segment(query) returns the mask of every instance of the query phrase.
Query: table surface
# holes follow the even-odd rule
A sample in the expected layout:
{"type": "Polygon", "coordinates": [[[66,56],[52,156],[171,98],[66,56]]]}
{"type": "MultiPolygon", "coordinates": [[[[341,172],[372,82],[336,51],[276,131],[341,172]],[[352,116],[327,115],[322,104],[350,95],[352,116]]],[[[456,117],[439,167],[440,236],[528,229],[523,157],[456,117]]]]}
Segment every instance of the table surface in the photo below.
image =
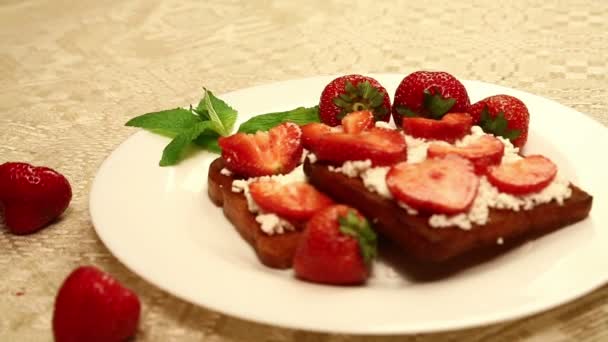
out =
{"type": "MultiPolygon", "coordinates": [[[[139,294],[144,305],[137,341],[254,340],[277,341],[364,341],[370,337],[312,333],[266,326],[233,318],[181,301],[139,278],[114,258],[95,235],[88,210],[88,195],[93,178],[103,159],[135,130],[123,126],[127,119],[137,114],[184,105],[184,100],[197,98],[203,85],[220,93],[270,82],[323,74],[387,72],[407,73],[419,69],[447,70],[460,78],[475,79],[520,89],[553,99],[608,124],[608,1],[432,1],[405,1],[397,3],[362,1],[343,2],[328,0],[302,2],[270,1],[86,1],[0,0],[0,161],[23,161],[55,168],[69,177],[75,196],[63,219],[37,234],[21,237],[0,230],[0,341],[43,341],[52,339],[50,325],[55,293],[65,276],[80,264],[93,264],[111,273],[139,294]]],[[[604,287],[568,305],[525,319],[462,331],[423,335],[374,337],[379,341],[608,341],[608,287],[604,287]]]]}

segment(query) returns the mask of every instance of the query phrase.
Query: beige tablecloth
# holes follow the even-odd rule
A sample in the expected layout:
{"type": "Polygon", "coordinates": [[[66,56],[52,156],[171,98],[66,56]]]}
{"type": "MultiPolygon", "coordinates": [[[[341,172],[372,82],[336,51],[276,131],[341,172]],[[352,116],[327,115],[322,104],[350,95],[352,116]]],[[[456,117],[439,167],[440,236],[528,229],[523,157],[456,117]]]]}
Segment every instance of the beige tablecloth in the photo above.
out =
{"type": "MultiPolygon", "coordinates": [[[[608,125],[608,1],[407,1],[391,3],[380,1],[213,1],[82,1],[0,0],[0,162],[21,160],[58,169],[70,179],[74,192],[73,202],[61,221],[35,235],[19,237],[0,231],[0,341],[43,341],[52,339],[50,327],[54,297],[61,280],[79,264],[96,264],[139,292],[144,305],[138,341],[226,341],[249,340],[282,341],[364,341],[369,337],[322,334],[284,329],[247,322],[197,307],[170,296],[126,269],[105,248],[95,234],[88,211],[88,194],[94,174],[105,157],[134,131],[122,125],[135,114],[183,105],[185,99],[196,99],[203,85],[219,93],[264,83],[322,74],[361,72],[408,72],[418,69],[443,69],[465,79],[477,79],[529,91],[564,103],[608,125]]],[[[376,337],[380,341],[608,341],[608,288],[603,288],[570,304],[530,318],[469,330],[428,335],[376,337]]]]}

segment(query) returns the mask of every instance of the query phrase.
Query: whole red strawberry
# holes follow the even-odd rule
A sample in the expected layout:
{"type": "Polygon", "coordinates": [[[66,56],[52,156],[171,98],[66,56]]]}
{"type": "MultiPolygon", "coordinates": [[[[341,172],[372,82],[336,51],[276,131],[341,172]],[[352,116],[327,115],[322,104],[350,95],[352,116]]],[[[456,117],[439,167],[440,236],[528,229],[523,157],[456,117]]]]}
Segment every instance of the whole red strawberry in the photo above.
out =
{"type": "Polygon", "coordinates": [[[463,84],[450,74],[445,72],[421,71],[417,71],[408,75],[404,78],[396,89],[392,111],[393,118],[398,127],[401,126],[402,117],[410,117],[421,116],[435,119],[439,119],[445,114],[449,112],[467,112],[470,104],[470,100],[467,92],[463,84]]]}
{"type": "Polygon", "coordinates": [[[111,276],[92,266],[81,266],[72,272],[63,283],[56,297],[52,324],[55,342],[78,342],[82,341],[95,342],[115,342],[124,341],[135,335],[140,317],[140,303],[136,294],[123,286],[111,276]]]}
{"type": "Polygon", "coordinates": [[[527,140],[529,121],[529,113],[527,108],[522,101],[512,96],[502,94],[488,97],[472,105],[469,110],[469,114],[473,117],[473,123],[482,127],[485,132],[511,140],[514,146],[522,148],[527,140]]]}
{"type": "Polygon", "coordinates": [[[339,285],[359,284],[365,282],[369,275],[370,264],[376,253],[377,243],[376,236],[368,222],[357,210],[344,205],[333,205],[316,213],[308,222],[294,257],[294,271],[299,278],[314,282],[339,285]]]}
{"type": "Polygon", "coordinates": [[[46,167],[35,167],[26,163],[8,162],[0,165],[0,202],[4,207],[4,216],[6,225],[13,234],[26,234],[35,232],[44,227],[63,213],[70,203],[72,196],[71,186],[66,178],[56,171],[46,167]]]}
{"type": "Polygon", "coordinates": [[[339,77],[330,82],[324,89],[321,95],[319,106],[319,115],[321,122],[331,126],[335,126],[339,125],[346,114],[353,112],[365,110],[369,110],[373,113],[375,121],[389,121],[390,118],[391,106],[390,98],[385,88],[376,80],[370,77],[354,74],[339,77]]]}

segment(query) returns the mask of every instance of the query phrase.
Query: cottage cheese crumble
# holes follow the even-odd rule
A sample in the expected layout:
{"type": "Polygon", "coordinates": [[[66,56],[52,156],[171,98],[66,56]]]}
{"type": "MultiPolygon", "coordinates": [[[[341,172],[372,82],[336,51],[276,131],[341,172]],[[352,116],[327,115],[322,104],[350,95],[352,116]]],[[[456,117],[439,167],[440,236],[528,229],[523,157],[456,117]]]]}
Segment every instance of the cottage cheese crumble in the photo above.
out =
{"type": "MultiPolygon", "coordinates": [[[[454,215],[435,214],[429,217],[429,225],[438,228],[455,226],[465,230],[471,229],[473,224],[482,225],[487,224],[490,208],[512,210],[516,211],[533,209],[536,205],[550,202],[554,200],[560,205],[571,196],[572,192],[569,181],[558,173],[555,179],[544,189],[536,193],[520,196],[499,192],[497,188],[490,184],[485,176],[481,177],[477,195],[469,211],[465,213],[454,215]]],[[[332,172],[341,172],[351,178],[359,177],[368,190],[376,193],[385,198],[393,198],[386,184],[386,176],[390,167],[372,167],[369,160],[363,161],[348,161],[339,167],[328,167],[332,172]]],[[[407,145],[407,163],[418,163],[427,159],[427,150],[429,145],[435,141],[416,138],[404,134],[407,145]]],[[[519,148],[515,147],[508,139],[497,137],[504,144],[504,154],[500,163],[513,163],[523,158],[519,154],[519,148]]],[[[470,134],[455,142],[454,145],[458,147],[465,147],[486,134],[479,126],[472,126],[470,134]]],[[[411,215],[416,215],[418,211],[402,203],[398,203],[411,215]]]]}

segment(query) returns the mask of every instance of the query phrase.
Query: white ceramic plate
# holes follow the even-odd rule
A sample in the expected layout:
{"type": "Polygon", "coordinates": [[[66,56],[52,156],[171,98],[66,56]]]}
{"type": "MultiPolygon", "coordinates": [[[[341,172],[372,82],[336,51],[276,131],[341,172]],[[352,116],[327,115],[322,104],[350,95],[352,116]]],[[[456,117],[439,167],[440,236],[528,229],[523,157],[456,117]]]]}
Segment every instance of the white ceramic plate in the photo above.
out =
{"type": "MultiPolygon", "coordinates": [[[[590,217],[584,221],[524,245],[497,258],[441,280],[432,282],[416,282],[383,261],[376,262],[374,274],[366,287],[335,287],[312,284],[296,280],[290,271],[278,271],[261,266],[253,252],[208,198],[206,180],[209,163],[218,156],[205,152],[196,153],[175,167],[160,168],[158,162],[163,148],[168,142],[167,138],[141,131],[128,138],[104,162],[95,178],[90,197],[90,211],[96,231],[111,252],[129,268],[153,284],[187,301],[240,318],[285,327],[340,333],[370,334],[417,333],[463,328],[517,318],[551,308],[581,296],[602,285],[608,278],[608,222],[606,200],[608,186],[598,153],[608,150],[608,133],[605,127],[582,114],[552,101],[521,91],[474,81],[465,81],[472,102],[493,94],[504,93],[516,96],[525,102],[531,113],[531,129],[526,152],[542,153],[552,158],[571,179],[594,195],[594,205],[590,217]]],[[[276,83],[233,92],[220,96],[239,111],[239,124],[251,115],[317,104],[322,88],[334,77],[326,76],[276,83]]],[[[403,75],[374,75],[392,95],[403,75]]]]}

